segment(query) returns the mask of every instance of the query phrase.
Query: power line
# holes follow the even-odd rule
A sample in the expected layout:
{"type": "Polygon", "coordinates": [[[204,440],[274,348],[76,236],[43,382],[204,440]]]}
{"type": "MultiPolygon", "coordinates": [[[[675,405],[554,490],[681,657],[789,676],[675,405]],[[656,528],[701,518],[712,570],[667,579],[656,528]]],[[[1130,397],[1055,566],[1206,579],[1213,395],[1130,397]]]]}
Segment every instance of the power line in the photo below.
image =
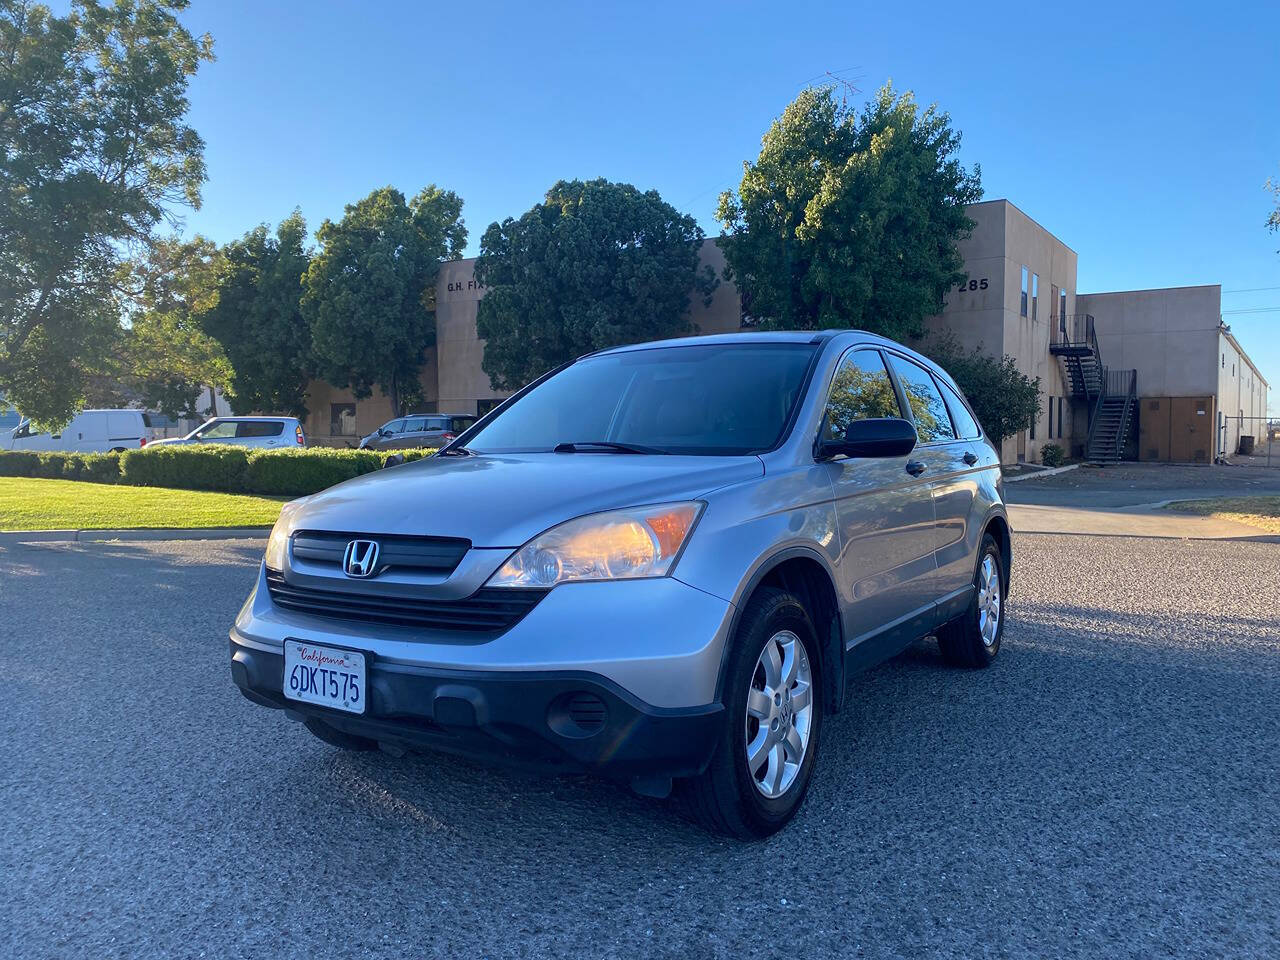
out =
{"type": "Polygon", "coordinates": [[[1222,311],[1222,315],[1231,315],[1254,314],[1269,313],[1280,312],[1280,306],[1270,307],[1251,309],[1242,309],[1222,311]]]}
{"type": "Polygon", "coordinates": [[[1280,286],[1270,286],[1272,287],[1250,288],[1246,288],[1222,291],[1223,294],[1234,294],[1241,293],[1260,292],[1280,290],[1280,286]]]}

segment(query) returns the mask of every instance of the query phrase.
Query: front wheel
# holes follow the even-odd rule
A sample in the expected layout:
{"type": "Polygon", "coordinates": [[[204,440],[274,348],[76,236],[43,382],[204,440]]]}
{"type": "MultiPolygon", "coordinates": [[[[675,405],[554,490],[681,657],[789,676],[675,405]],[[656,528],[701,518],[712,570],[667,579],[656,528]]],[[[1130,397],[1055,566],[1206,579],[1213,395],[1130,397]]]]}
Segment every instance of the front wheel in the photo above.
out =
{"type": "Polygon", "coordinates": [[[745,839],[765,837],[779,831],[794,815],[807,791],[818,749],[823,703],[816,631],[803,605],[792,594],[773,588],[762,588],[749,601],[735,635],[726,674],[724,726],[713,758],[705,772],[681,785],[684,801],[696,819],[709,829],[745,839]]]}
{"type": "Polygon", "coordinates": [[[947,661],[957,666],[985,667],[992,663],[999,652],[1004,626],[1004,605],[1007,593],[1007,587],[1001,554],[994,538],[989,534],[985,534],[979,551],[974,580],[974,593],[969,607],[963,615],[940,629],[937,634],[940,650],[947,661]]]}

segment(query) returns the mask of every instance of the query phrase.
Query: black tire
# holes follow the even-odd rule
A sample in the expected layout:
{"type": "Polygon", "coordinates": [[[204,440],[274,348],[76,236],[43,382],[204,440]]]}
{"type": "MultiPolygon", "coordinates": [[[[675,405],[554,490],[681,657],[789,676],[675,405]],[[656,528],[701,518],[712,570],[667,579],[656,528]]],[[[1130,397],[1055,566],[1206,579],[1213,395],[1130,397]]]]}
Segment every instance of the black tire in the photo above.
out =
{"type": "Polygon", "coordinates": [[[807,791],[819,748],[824,702],[819,649],[812,621],[803,605],[790,593],[770,587],[758,589],[746,606],[734,636],[725,675],[725,719],[713,758],[702,775],[678,783],[678,790],[690,816],[709,830],[744,839],[764,838],[780,830],[795,814],[807,791]],[[766,797],[749,768],[747,757],[747,695],[758,679],[757,665],[766,644],[783,631],[790,631],[801,643],[810,673],[809,739],[799,769],[790,785],[777,798],[766,797]]]}
{"type": "Polygon", "coordinates": [[[953,665],[974,668],[984,668],[990,665],[999,653],[1005,622],[1005,599],[1009,588],[1000,550],[993,536],[987,532],[983,538],[975,566],[974,581],[975,590],[969,607],[963,615],[943,626],[937,633],[940,650],[947,661],[953,665]],[[992,558],[998,580],[999,603],[993,642],[984,642],[981,627],[983,581],[983,565],[987,558],[992,558]]]}
{"type": "Polygon", "coordinates": [[[345,750],[361,752],[376,750],[378,746],[375,740],[346,733],[335,728],[321,720],[313,718],[306,718],[305,723],[306,728],[317,738],[332,746],[345,750]]]}

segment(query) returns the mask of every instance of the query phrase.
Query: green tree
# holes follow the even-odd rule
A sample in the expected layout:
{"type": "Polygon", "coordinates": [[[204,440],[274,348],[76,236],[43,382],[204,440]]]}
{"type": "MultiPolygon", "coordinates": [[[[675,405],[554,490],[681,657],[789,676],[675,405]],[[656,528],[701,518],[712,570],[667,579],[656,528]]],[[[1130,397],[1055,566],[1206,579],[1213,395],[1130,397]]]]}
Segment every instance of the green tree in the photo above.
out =
{"type": "Polygon", "coordinates": [[[74,0],[66,17],[55,16],[46,5],[22,0],[0,0],[0,391],[38,423],[64,423],[78,407],[89,384],[118,351],[124,300],[131,295],[125,263],[150,248],[155,228],[177,204],[197,207],[205,171],[202,139],[186,122],[188,81],[203,60],[212,60],[212,40],[194,37],[174,16],[189,5],[187,0],[120,0],[107,6],[92,0],[74,0]]]}
{"type": "Polygon", "coordinates": [[[491,224],[484,233],[474,275],[486,289],[478,309],[477,332],[485,342],[483,367],[495,389],[516,389],[556,366],[592,350],[690,332],[690,290],[696,291],[708,303],[717,281],[710,267],[699,268],[699,250],[704,235],[692,217],[679,213],[655,191],[641,192],[631,185],[598,180],[557,182],[541,202],[517,219],[491,224]]]}
{"type": "Polygon", "coordinates": [[[222,255],[214,242],[199,236],[189,241],[171,238],[154,242],[145,260],[133,265],[137,292],[127,327],[117,341],[117,347],[106,370],[121,390],[121,400],[138,400],[173,417],[201,416],[196,404],[202,388],[226,389],[232,370],[221,345],[203,330],[203,317],[217,302],[222,255]]]}
{"type": "Polygon", "coordinates": [[[965,395],[985,432],[998,446],[1005,439],[1027,429],[1038,416],[1041,407],[1040,392],[1041,380],[1021,373],[1013,356],[994,357],[985,353],[980,345],[968,351],[962,349],[950,331],[930,339],[922,350],[948,372],[965,395]]]}
{"type": "Polygon", "coordinates": [[[301,308],[302,282],[310,263],[306,224],[299,210],[281,222],[273,236],[263,224],[222,249],[220,267],[216,280],[217,302],[201,316],[204,331],[220,343],[232,367],[227,398],[237,414],[258,411],[306,416],[306,389],[311,373],[312,330],[301,308]]]}
{"type": "Polygon", "coordinates": [[[899,94],[886,84],[856,117],[829,87],[804,90],[765,134],[757,161],[746,163],[738,191],[721,194],[718,212],[727,234],[721,240],[727,263],[726,277],[735,281],[742,295],[744,316],[766,328],[799,329],[858,326],[899,340],[922,334],[924,318],[941,312],[947,290],[966,276],[956,245],[974,227],[963,206],[981,198],[980,169],[966,170],[957,158],[961,136],[951,128],[949,116],[932,105],[921,112],[910,92],[899,94]]]}
{"type": "Polygon", "coordinates": [[[407,203],[401,191],[385,186],[347,208],[341,222],[325,221],[318,232],[321,247],[306,272],[302,302],[304,314],[311,324],[313,357],[317,374],[336,386],[350,386],[357,397],[367,397],[378,384],[399,412],[418,389],[418,375],[427,347],[434,343],[434,287],[441,260],[460,258],[468,236],[461,217],[462,199],[431,184],[407,203]]]}

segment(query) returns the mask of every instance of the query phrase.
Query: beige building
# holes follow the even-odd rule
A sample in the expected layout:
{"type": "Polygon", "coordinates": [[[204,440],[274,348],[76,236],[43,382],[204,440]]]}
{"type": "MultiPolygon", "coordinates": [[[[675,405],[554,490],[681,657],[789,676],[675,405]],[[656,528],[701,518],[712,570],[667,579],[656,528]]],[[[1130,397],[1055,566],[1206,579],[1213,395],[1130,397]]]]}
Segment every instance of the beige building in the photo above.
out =
{"type": "MultiPolygon", "coordinates": [[[[963,346],[1014,357],[1020,371],[1041,380],[1042,408],[1035,426],[1003,444],[1003,461],[1039,460],[1045,444],[1060,444],[1069,455],[1108,459],[1124,458],[1202,460],[1236,452],[1243,417],[1266,415],[1268,384],[1221,321],[1220,287],[1214,286],[1108,293],[1077,293],[1077,253],[1007,200],[992,200],[968,207],[976,229],[960,246],[968,278],[949,295],[943,313],[926,321],[930,337],[949,330],[963,346]]],[[[508,394],[493,390],[482,368],[483,344],[476,335],[477,304],[485,292],[474,278],[474,258],[444,263],[437,283],[436,343],[428,351],[421,373],[422,412],[473,414],[486,412],[508,394]]],[[[309,387],[308,435],[316,444],[349,445],[396,415],[389,398],[379,393],[358,402],[348,391],[317,381],[309,387]]],[[[722,280],[709,307],[696,298],[689,314],[695,333],[720,333],[742,329],[740,302],[735,286],[722,280]]],[[[701,261],[722,274],[725,259],[713,239],[704,242],[701,261]]]]}

